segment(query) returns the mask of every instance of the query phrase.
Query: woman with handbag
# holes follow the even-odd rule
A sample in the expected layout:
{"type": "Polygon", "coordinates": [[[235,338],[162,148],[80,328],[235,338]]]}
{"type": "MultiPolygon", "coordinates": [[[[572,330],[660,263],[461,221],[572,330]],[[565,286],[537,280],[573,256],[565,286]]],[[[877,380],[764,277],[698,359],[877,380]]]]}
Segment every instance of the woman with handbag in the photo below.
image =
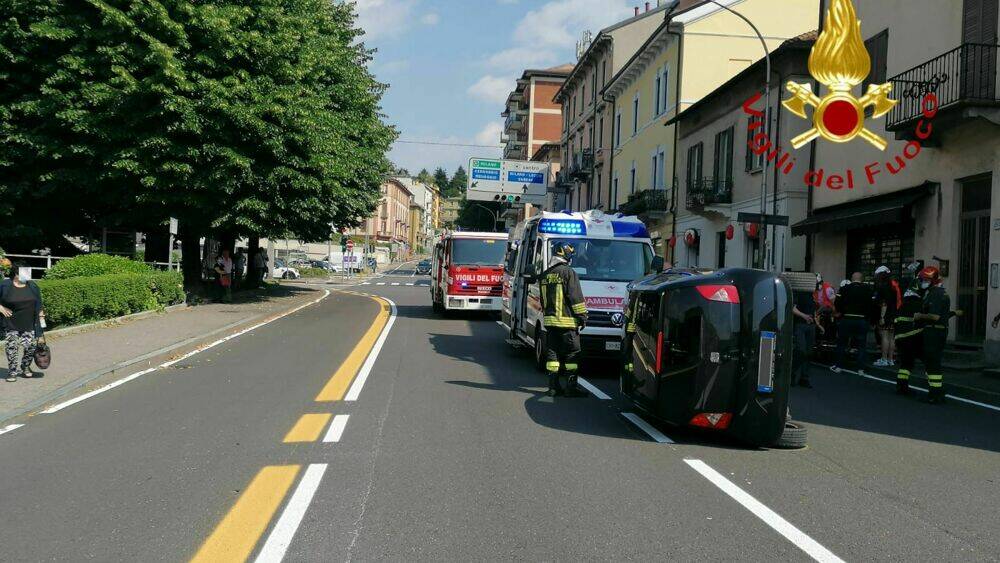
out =
{"type": "Polygon", "coordinates": [[[223,249],[221,253],[217,258],[214,270],[217,275],[218,282],[220,290],[220,300],[225,303],[231,302],[232,298],[232,279],[234,267],[234,263],[228,249],[223,249]]]}
{"type": "Polygon", "coordinates": [[[29,378],[35,376],[29,367],[40,345],[47,351],[43,338],[44,316],[41,293],[36,283],[30,280],[21,281],[17,266],[11,266],[8,279],[0,283],[0,315],[2,315],[2,327],[5,333],[5,345],[8,367],[7,382],[16,382],[18,377],[29,378]]]}

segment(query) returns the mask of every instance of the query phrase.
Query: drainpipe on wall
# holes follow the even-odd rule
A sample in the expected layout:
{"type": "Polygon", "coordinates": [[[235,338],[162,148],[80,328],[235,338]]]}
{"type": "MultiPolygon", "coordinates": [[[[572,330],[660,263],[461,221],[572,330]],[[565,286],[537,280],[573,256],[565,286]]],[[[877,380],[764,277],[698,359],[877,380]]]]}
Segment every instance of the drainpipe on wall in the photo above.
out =
{"type": "Polygon", "coordinates": [[[614,166],[615,148],[614,144],[615,138],[615,96],[609,99],[602,93],[601,97],[604,102],[611,104],[612,112],[612,118],[611,122],[612,126],[610,155],[608,165],[609,175],[608,190],[609,194],[608,201],[608,212],[617,210],[617,202],[611,200],[612,189],[614,178],[614,166]]]}
{"type": "MultiPolygon", "coordinates": [[[[673,163],[672,164],[673,170],[672,180],[671,208],[672,220],[671,237],[676,236],[677,226],[677,221],[679,182],[677,172],[678,163],[679,123],[674,123],[673,163]]],[[[680,106],[682,98],[682,87],[681,78],[683,75],[683,33],[671,31],[668,23],[667,34],[675,36],[678,42],[678,46],[677,65],[675,74],[676,78],[676,103],[675,116],[680,113],[680,106]]],[[[672,264],[675,260],[676,248],[670,247],[670,261],[672,264]]]]}

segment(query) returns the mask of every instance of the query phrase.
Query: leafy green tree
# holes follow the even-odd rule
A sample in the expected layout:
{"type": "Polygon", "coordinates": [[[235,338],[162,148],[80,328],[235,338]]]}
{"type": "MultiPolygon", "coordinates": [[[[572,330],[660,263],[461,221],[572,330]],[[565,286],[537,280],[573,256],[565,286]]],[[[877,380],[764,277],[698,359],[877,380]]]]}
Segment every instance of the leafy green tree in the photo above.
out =
{"type": "Polygon", "coordinates": [[[391,168],[384,155],[397,133],[381,121],[380,100],[385,88],[366,70],[373,53],[360,42],[352,4],[315,0],[140,0],[90,0],[86,2],[11,0],[0,3],[0,195],[6,234],[79,233],[98,226],[140,227],[159,224],[170,216],[180,217],[187,280],[199,277],[198,239],[206,235],[232,240],[235,236],[292,236],[306,240],[326,240],[332,226],[353,226],[374,210],[379,198],[379,185],[391,168]]]}
{"type": "Polygon", "coordinates": [[[471,201],[463,198],[456,223],[456,225],[464,229],[469,230],[492,232],[498,229],[502,231],[503,225],[495,220],[498,215],[503,213],[504,207],[503,203],[491,201],[471,201]]]}
{"type": "Polygon", "coordinates": [[[441,167],[437,167],[433,176],[433,181],[442,193],[442,197],[449,197],[447,193],[449,189],[449,179],[446,171],[441,167]]]}
{"type": "Polygon", "coordinates": [[[450,192],[451,196],[455,196],[465,194],[468,182],[468,176],[465,170],[462,166],[459,166],[453,176],[450,183],[450,192]]]}
{"type": "Polygon", "coordinates": [[[434,184],[434,177],[430,174],[426,168],[424,168],[417,174],[417,180],[425,184],[434,184]]]}

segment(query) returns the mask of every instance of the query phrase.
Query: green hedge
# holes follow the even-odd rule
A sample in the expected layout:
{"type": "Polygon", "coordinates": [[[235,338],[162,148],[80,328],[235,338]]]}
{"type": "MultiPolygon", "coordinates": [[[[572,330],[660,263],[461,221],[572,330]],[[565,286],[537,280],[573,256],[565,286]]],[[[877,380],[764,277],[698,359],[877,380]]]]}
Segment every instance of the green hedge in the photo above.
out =
{"type": "Polygon", "coordinates": [[[97,276],[112,274],[147,274],[154,271],[149,265],[119,256],[113,256],[102,254],[87,254],[56,262],[45,274],[45,278],[50,280],[97,276]]]}
{"type": "Polygon", "coordinates": [[[326,269],[320,268],[307,267],[303,267],[298,269],[301,276],[305,278],[328,277],[329,273],[326,269]]]}
{"type": "Polygon", "coordinates": [[[45,279],[38,281],[49,327],[78,324],[107,319],[162,307],[182,302],[184,298],[182,275],[178,272],[159,272],[151,271],[140,274],[113,274],[97,276],[75,277],[67,279],[45,279]]]}

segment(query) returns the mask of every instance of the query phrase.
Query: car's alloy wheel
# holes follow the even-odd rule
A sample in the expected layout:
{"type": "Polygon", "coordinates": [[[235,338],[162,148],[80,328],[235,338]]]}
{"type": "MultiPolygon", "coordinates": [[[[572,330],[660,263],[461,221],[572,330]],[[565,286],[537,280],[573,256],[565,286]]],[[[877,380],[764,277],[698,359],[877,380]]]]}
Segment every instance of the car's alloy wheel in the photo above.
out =
{"type": "Polygon", "coordinates": [[[534,341],[535,343],[535,362],[537,370],[544,372],[545,370],[546,357],[545,352],[545,335],[541,325],[539,324],[536,328],[534,341]]]}

